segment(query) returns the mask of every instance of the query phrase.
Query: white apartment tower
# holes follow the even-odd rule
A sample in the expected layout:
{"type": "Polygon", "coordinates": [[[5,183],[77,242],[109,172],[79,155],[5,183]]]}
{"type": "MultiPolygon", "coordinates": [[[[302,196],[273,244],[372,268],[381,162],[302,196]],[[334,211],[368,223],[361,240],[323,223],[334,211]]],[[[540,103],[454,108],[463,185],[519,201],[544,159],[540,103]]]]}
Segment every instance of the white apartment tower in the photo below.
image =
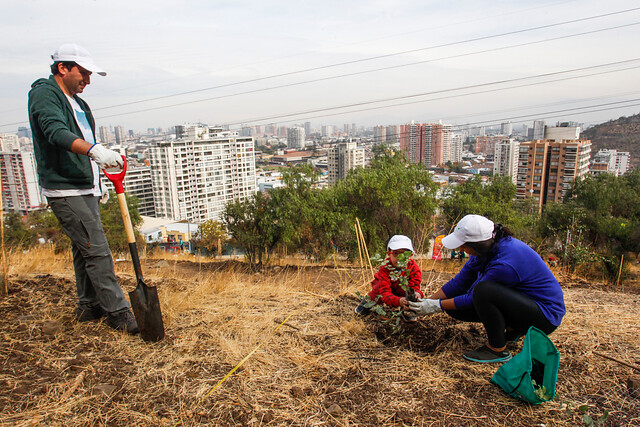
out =
{"type": "Polygon", "coordinates": [[[305,147],[305,128],[297,126],[293,127],[287,128],[287,147],[297,149],[301,149],[305,147]]]}
{"type": "MultiPolygon", "coordinates": [[[[131,195],[135,195],[139,200],[138,211],[140,215],[154,217],[156,217],[155,210],[153,190],[150,166],[132,166],[130,162],[127,166],[127,171],[123,183],[126,192],[131,195]]],[[[114,186],[106,177],[101,176],[102,185],[106,185],[107,189],[114,192],[114,186]]]]}
{"type": "Polygon", "coordinates": [[[328,152],[328,164],[329,184],[332,185],[346,178],[348,171],[357,167],[365,167],[365,149],[357,146],[356,142],[341,142],[330,148],[328,152]]]}
{"type": "Polygon", "coordinates": [[[121,145],[125,143],[125,135],[124,128],[121,126],[116,126],[114,130],[115,134],[116,144],[121,145]]]}
{"type": "Polygon", "coordinates": [[[387,127],[385,126],[374,126],[373,131],[373,142],[374,144],[378,144],[385,143],[387,140],[387,127]]]}
{"type": "Polygon", "coordinates": [[[513,129],[512,122],[508,121],[509,122],[505,122],[501,123],[501,134],[504,135],[508,136],[512,135],[513,131],[513,129]]]}
{"type": "Polygon", "coordinates": [[[622,175],[628,171],[630,154],[629,152],[619,152],[614,149],[600,149],[593,157],[591,161],[590,170],[591,174],[595,175],[601,173],[610,173],[618,176],[622,175]]]}
{"type": "MultiPolygon", "coordinates": [[[[0,177],[2,185],[2,200],[3,208],[8,211],[15,211],[25,214],[31,211],[38,209],[43,202],[38,182],[35,158],[32,152],[8,149],[5,151],[0,151],[0,177]]],[[[7,144],[3,143],[1,149],[7,144]]]]}
{"type": "Polygon", "coordinates": [[[185,129],[185,134],[197,138],[188,138],[159,142],[149,148],[156,216],[182,220],[187,219],[197,223],[210,219],[221,220],[225,206],[228,202],[244,200],[256,194],[256,179],[254,141],[252,137],[240,137],[237,132],[225,131],[221,128],[198,126],[198,130],[185,129]]]}
{"type": "Polygon", "coordinates": [[[460,133],[451,133],[450,154],[449,160],[453,163],[458,163],[462,162],[462,155],[463,147],[464,135],[460,133]]]}
{"type": "Polygon", "coordinates": [[[519,148],[520,144],[517,140],[511,139],[496,142],[494,149],[494,175],[501,176],[510,176],[513,183],[515,186],[517,183],[517,177],[519,154],[519,148]]]}

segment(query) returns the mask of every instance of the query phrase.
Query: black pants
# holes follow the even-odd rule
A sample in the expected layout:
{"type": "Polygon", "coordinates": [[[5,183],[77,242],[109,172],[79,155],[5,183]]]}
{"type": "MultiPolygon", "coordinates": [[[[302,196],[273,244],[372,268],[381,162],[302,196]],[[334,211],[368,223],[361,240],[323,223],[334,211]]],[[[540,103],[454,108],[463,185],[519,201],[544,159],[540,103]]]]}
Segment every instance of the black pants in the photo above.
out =
{"type": "Polygon", "coordinates": [[[470,322],[482,322],[487,334],[489,343],[492,347],[501,348],[506,344],[505,335],[506,327],[523,334],[533,325],[548,335],[552,333],[557,327],[550,323],[534,300],[516,290],[493,281],[485,281],[477,284],[473,291],[473,308],[462,310],[447,310],[446,313],[458,320],[470,322]]]}

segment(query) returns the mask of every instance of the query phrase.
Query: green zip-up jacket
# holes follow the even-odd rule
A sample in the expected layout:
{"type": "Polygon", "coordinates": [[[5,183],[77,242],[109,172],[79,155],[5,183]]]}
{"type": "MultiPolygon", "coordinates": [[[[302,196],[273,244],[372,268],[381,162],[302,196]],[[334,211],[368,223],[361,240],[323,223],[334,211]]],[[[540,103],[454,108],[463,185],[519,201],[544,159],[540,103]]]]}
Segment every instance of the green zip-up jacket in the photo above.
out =
{"type": "MultiPolygon", "coordinates": [[[[71,145],[75,139],[85,139],[75,119],[72,108],[53,76],[36,80],[31,87],[28,98],[28,109],[40,185],[44,188],[51,189],[89,189],[93,187],[94,181],[90,160],[87,156],[71,152],[71,145]]],[[[88,105],[78,96],[73,97],[85,112],[95,138],[95,122],[88,105]]]]}

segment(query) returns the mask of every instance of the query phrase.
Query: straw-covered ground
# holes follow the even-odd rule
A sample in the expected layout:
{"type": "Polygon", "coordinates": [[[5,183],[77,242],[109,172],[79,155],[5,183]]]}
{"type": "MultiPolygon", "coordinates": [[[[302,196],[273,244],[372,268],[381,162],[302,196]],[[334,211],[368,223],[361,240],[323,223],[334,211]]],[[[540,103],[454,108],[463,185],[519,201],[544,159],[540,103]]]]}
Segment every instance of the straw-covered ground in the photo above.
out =
{"type": "MultiPolygon", "coordinates": [[[[112,330],[100,323],[77,323],[72,316],[76,297],[70,255],[42,251],[10,255],[9,295],[0,300],[0,424],[22,426],[106,426],[279,425],[306,426],[389,425],[444,426],[585,426],[577,407],[588,404],[588,414],[596,419],[606,411],[610,414],[605,426],[640,426],[640,401],[629,394],[626,383],[634,370],[595,353],[601,353],[632,364],[640,364],[640,310],[638,285],[618,292],[594,284],[562,278],[568,312],[561,327],[551,337],[561,354],[556,400],[535,406],[514,400],[488,381],[498,367],[465,362],[460,353],[484,343],[482,325],[458,323],[441,313],[425,319],[395,335],[383,320],[374,316],[360,318],[354,313],[355,291],[367,292],[366,274],[347,265],[275,266],[253,274],[236,261],[195,262],[142,256],[147,284],[159,286],[167,337],[154,345],[112,330]],[[246,357],[246,361],[222,383],[223,378],[246,357]]],[[[461,265],[421,260],[427,292],[442,284],[461,265]]],[[[135,284],[129,262],[117,262],[117,273],[126,291],[135,284]]],[[[521,343],[510,349],[517,352],[521,343]]]]}

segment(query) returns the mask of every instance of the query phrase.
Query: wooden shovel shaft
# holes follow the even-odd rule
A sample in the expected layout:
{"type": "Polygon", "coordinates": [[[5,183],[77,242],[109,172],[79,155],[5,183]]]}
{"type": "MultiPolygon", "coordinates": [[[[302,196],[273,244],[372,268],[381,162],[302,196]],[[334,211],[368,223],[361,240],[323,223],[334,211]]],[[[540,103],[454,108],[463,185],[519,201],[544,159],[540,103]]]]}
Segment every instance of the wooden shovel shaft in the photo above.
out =
{"type": "Polygon", "coordinates": [[[119,204],[127,237],[127,240],[131,255],[134,268],[138,281],[143,281],[143,278],[140,264],[135,237],[129,213],[125,195],[124,193],[117,194],[119,204]]]}
{"type": "Polygon", "coordinates": [[[135,243],[135,237],[127,205],[125,193],[117,194],[118,201],[120,208],[127,237],[127,243],[135,243]]]}

